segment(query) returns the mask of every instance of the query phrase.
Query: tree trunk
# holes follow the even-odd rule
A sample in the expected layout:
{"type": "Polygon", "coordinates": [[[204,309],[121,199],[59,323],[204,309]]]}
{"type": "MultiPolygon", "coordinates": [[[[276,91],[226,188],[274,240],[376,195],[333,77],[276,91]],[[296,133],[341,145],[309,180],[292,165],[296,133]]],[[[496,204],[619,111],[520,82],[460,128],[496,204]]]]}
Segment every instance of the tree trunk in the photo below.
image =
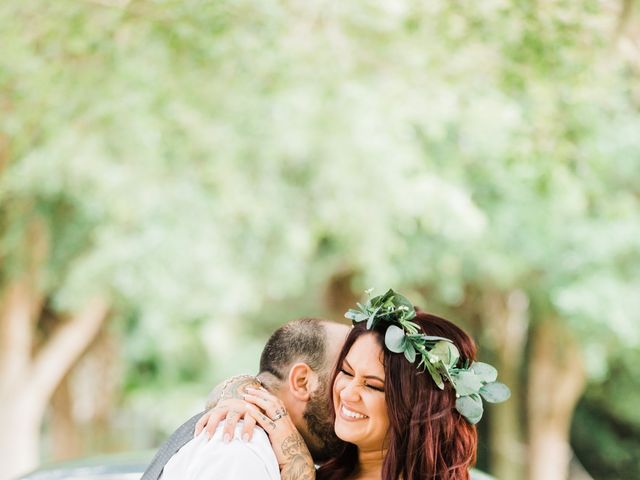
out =
{"type": "Polygon", "coordinates": [[[584,390],[586,382],[586,376],[581,351],[576,341],[557,319],[550,318],[535,327],[533,333],[528,388],[529,464],[529,480],[566,480],[568,476],[571,453],[569,442],[571,420],[575,406],[584,390]]]}
{"type": "Polygon", "coordinates": [[[351,284],[355,276],[355,272],[351,270],[344,270],[336,273],[331,277],[327,283],[324,294],[324,303],[327,308],[335,318],[346,323],[344,319],[344,314],[348,309],[353,308],[355,304],[360,298],[361,292],[355,295],[351,287],[351,284]]]}
{"type": "Polygon", "coordinates": [[[615,36],[618,40],[625,32],[633,16],[636,1],[632,0],[621,0],[621,6],[615,31],[615,36]]]}
{"type": "Polygon", "coordinates": [[[51,455],[52,459],[59,461],[68,460],[82,455],[82,444],[81,437],[73,411],[74,404],[70,384],[72,372],[70,372],[64,378],[54,393],[51,400],[50,405],[51,420],[50,421],[51,455]]]}
{"type": "Polygon", "coordinates": [[[0,480],[12,480],[32,469],[38,464],[39,433],[41,420],[43,411],[38,408],[38,402],[29,398],[29,394],[24,390],[18,390],[8,398],[0,398],[0,424],[2,428],[0,432],[0,450],[3,460],[0,472],[0,480]]]}
{"type": "Polygon", "coordinates": [[[488,340],[495,354],[495,365],[499,372],[499,380],[509,386],[512,392],[511,399],[491,411],[489,416],[490,438],[490,465],[492,474],[499,479],[520,479],[525,477],[526,469],[525,450],[520,418],[521,407],[520,403],[522,386],[520,371],[523,361],[528,329],[528,299],[522,291],[515,291],[508,294],[496,293],[483,296],[483,322],[488,340]]]}
{"type": "Polygon", "coordinates": [[[39,300],[32,282],[18,280],[7,286],[0,310],[0,347],[0,426],[0,450],[3,456],[3,467],[0,471],[0,480],[12,479],[36,467],[39,455],[39,433],[46,407],[54,391],[78,358],[96,335],[108,312],[108,304],[103,298],[96,298],[87,303],[86,307],[60,326],[41,346],[34,354],[34,333],[36,323],[33,318],[37,311],[33,304],[39,300]]]}

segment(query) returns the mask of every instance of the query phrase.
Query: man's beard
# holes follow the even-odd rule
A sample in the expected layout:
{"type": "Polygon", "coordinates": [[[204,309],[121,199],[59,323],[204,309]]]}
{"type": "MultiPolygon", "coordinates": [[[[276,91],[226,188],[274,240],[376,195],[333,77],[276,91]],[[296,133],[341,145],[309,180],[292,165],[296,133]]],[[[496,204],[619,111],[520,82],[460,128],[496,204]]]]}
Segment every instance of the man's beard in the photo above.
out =
{"type": "Polygon", "coordinates": [[[336,436],[329,396],[327,395],[329,382],[327,378],[327,381],[321,381],[320,385],[310,399],[303,413],[303,417],[307,426],[309,432],[314,439],[315,445],[308,445],[310,451],[315,462],[318,463],[334,457],[341,451],[345,443],[336,436]]]}

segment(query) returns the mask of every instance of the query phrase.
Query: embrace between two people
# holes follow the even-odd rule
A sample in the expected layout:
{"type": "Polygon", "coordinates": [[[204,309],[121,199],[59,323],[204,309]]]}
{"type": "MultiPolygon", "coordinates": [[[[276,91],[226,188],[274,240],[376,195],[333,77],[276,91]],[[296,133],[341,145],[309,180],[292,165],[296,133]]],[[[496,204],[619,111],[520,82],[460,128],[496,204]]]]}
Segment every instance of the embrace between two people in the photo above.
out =
{"type": "Polygon", "coordinates": [[[497,372],[489,365],[475,361],[476,347],[471,337],[449,320],[416,309],[405,297],[390,290],[344,315],[353,321],[352,327],[324,320],[309,318],[294,320],[277,329],[262,350],[259,375],[234,377],[222,383],[210,395],[206,409],[183,424],[160,449],[143,475],[142,480],[262,479],[267,480],[355,479],[414,480],[422,479],[469,480],[469,470],[475,462],[477,443],[476,423],[482,415],[482,399],[497,403],[508,398],[508,389],[496,381],[497,372]]]}

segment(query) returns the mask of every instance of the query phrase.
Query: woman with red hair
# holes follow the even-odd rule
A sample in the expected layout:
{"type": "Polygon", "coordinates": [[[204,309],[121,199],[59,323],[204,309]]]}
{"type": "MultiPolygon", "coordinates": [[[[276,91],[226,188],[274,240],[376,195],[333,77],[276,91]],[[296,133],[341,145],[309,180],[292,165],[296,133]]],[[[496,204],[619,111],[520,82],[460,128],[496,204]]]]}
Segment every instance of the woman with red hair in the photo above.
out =
{"type": "MultiPolygon", "coordinates": [[[[448,382],[441,391],[428,373],[422,373],[401,354],[391,352],[384,344],[385,331],[379,327],[368,330],[362,321],[354,326],[339,357],[333,383],[333,401],[336,435],[348,443],[341,453],[318,470],[316,478],[331,480],[353,479],[454,480],[468,480],[469,468],[475,463],[477,444],[476,428],[455,409],[456,396],[453,387],[448,382]]],[[[475,360],[476,348],[473,340],[458,327],[445,319],[419,311],[413,320],[423,332],[450,339],[459,351],[461,364],[475,360]]]]}
{"type": "MultiPolygon", "coordinates": [[[[307,469],[298,473],[296,478],[325,480],[364,479],[387,480],[469,480],[469,469],[475,463],[477,446],[476,423],[480,420],[483,410],[482,398],[495,403],[508,399],[509,389],[496,381],[497,371],[488,364],[475,361],[476,347],[473,340],[462,329],[445,319],[416,309],[405,297],[390,290],[385,294],[371,299],[356,310],[351,310],[344,315],[353,321],[353,327],[339,356],[332,382],[332,403],[335,432],[346,444],[338,454],[316,470],[307,462],[307,469]]],[[[284,408],[276,397],[265,391],[245,398],[271,416],[284,408]]],[[[266,429],[274,445],[282,450],[287,447],[280,444],[288,432],[272,433],[266,429]]],[[[255,415],[257,422],[262,423],[260,415],[255,415]]]]}

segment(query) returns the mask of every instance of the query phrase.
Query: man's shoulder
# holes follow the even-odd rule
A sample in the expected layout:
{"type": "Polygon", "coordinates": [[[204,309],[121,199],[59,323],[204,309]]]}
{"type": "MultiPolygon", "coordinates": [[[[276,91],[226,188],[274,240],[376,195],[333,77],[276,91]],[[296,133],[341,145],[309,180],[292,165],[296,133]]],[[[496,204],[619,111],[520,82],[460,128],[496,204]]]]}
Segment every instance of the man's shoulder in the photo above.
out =
{"type": "Polygon", "coordinates": [[[219,425],[213,436],[209,439],[205,431],[185,444],[167,463],[163,476],[163,480],[185,479],[185,472],[190,472],[190,479],[206,478],[212,474],[219,476],[224,473],[226,478],[248,478],[258,474],[257,478],[274,479],[279,478],[279,470],[276,458],[265,432],[259,428],[255,429],[251,441],[243,441],[241,437],[243,425],[241,421],[236,427],[234,438],[228,442],[223,441],[223,424],[219,425]]]}
{"type": "Polygon", "coordinates": [[[140,480],[158,480],[165,465],[172,457],[176,452],[193,438],[194,431],[196,423],[205,412],[200,412],[193,416],[176,429],[163,445],[159,449],[140,480]]]}

